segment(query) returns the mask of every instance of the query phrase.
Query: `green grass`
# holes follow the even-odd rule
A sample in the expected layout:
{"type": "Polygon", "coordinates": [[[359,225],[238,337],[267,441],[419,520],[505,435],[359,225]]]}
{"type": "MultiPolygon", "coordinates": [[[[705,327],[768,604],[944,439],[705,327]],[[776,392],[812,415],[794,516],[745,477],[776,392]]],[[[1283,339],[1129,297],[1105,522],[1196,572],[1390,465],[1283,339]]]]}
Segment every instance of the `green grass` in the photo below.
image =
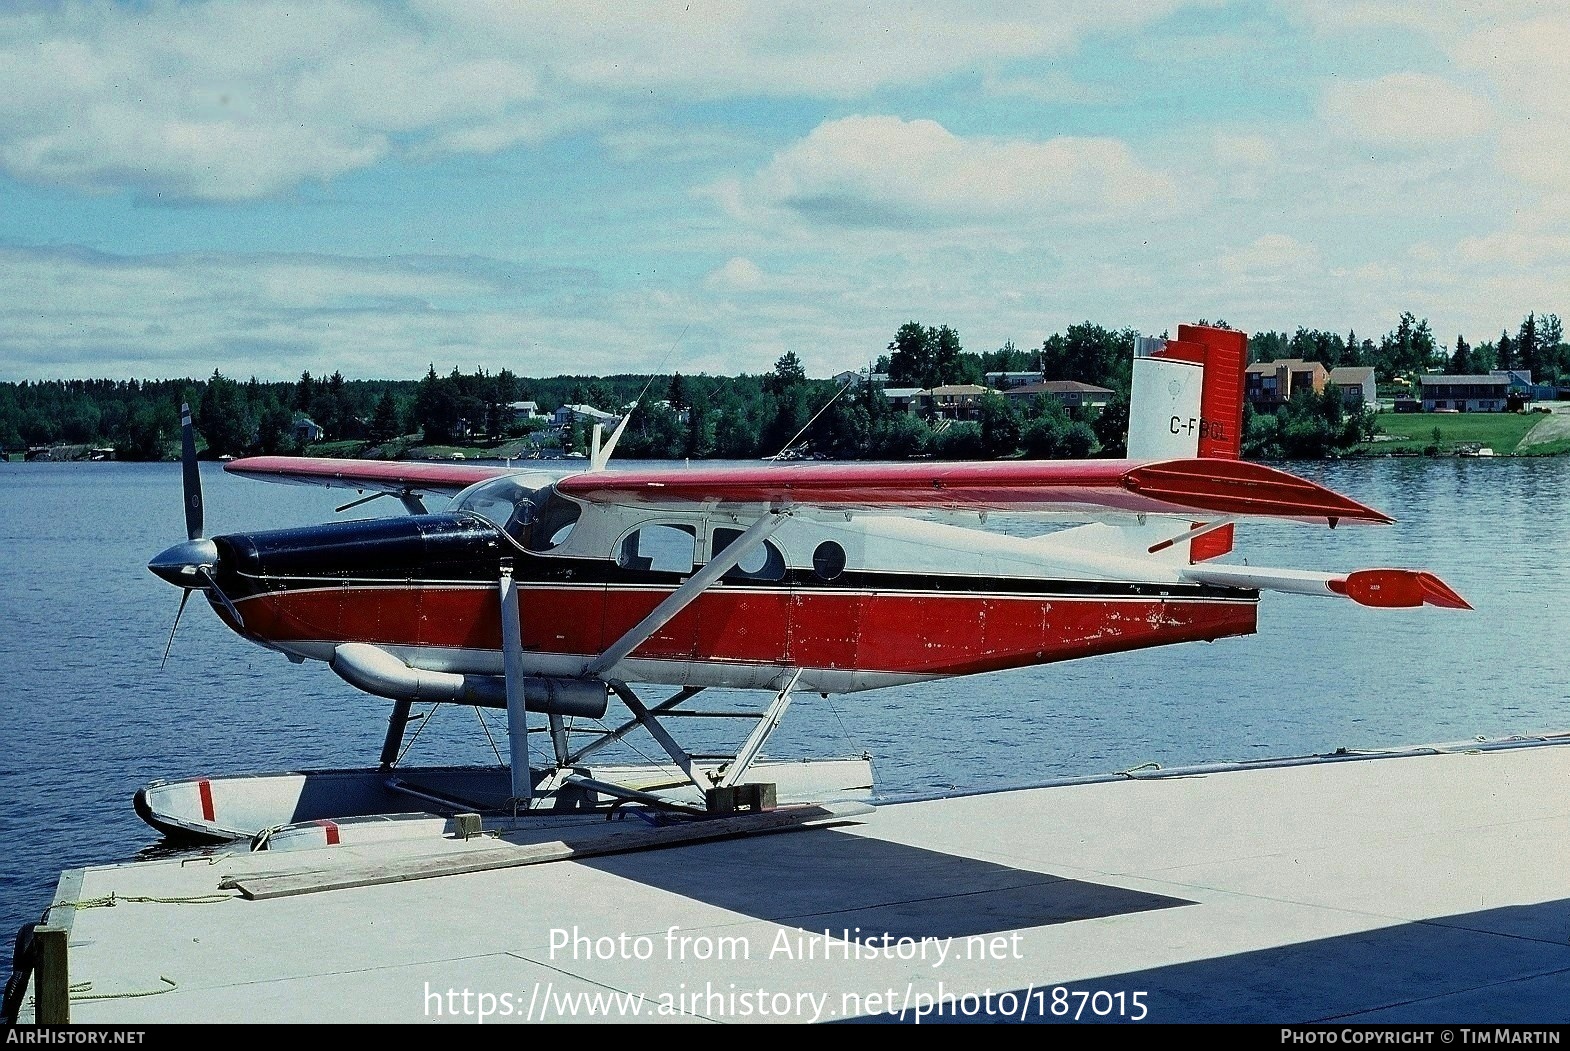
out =
{"type": "MultiPolygon", "coordinates": [[[[1437,445],[1440,455],[1452,455],[1461,446],[1474,444],[1492,448],[1497,455],[1512,454],[1523,437],[1545,417],[1541,413],[1381,413],[1376,418],[1383,434],[1397,440],[1382,440],[1363,447],[1364,451],[1374,453],[1422,453],[1429,445],[1437,445]],[[1440,432],[1437,442],[1434,435],[1436,427],[1440,432]]],[[[1559,445],[1556,441],[1547,445],[1530,447],[1533,454],[1545,453],[1559,445]]]]}
{"type": "Polygon", "coordinates": [[[338,441],[316,443],[307,448],[307,455],[327,457],[353,457],[365,449],[368,443],[361,440],[342,440],[338,441]]]}
{"type": "Polygon", "coordinates": [[[1562,439],[1533,445],[1519,451],[1516,455],[1525,456],[1548,456],[1563,455],[1570,452],[1570,439],[1562,439]]]}
{"type": "Polygon", "coordinates": [[[508,439],[478,444],[422,444],[416,435],[406,435],[391,440],[378,446],[364,440],[348,440],[316,443],[306,448],[305,455],[321,457],[352,458],[367,454],[379,458],[402,459],[453,460],[460,455],[463,459],[505,459],[525,456],[533,451],[533,446],[527,438],[508,439]]]}
{"type": "Polygon", "coordinates": [[[410,445],[404,453],[412,458],[444,460],[460,455],[465,459],[504,459],[521,456],[534,448],[526,439],[521,438],[480,445],[410,445]]]}

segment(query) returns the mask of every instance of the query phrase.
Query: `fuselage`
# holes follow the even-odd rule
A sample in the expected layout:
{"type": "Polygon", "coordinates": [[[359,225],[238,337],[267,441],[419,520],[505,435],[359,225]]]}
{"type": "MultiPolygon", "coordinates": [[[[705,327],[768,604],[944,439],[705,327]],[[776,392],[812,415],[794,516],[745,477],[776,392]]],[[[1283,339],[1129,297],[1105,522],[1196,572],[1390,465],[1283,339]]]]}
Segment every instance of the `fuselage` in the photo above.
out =
{"type": "MultiPolygon", "coordinates": [[[[614,675],[629,682],[772,689],[800,669],[799,689],[838,693],[1255,632],[1257,591],[1182,582],[1171,565],[1098,547],[1014,537],[983,529],[888,517],[795,516],[631,653],[614,675]]],[[[326,660],[344,642],[371,642],[416,668],[493,676],[503,672],[498,580],[506,564],[519,584],[526,672],[572,679],[747,527],[721,511],[590,507],[574,514],[549,542],[518,543],[518,530],[469,511],[387,518],[218,537],[218,584],[244,620],[241,625],[216,601],[218,615],[248,638],[299,658],[326,660]]],[[[558,528],[545,513],[532,528],[558,528]]]]}

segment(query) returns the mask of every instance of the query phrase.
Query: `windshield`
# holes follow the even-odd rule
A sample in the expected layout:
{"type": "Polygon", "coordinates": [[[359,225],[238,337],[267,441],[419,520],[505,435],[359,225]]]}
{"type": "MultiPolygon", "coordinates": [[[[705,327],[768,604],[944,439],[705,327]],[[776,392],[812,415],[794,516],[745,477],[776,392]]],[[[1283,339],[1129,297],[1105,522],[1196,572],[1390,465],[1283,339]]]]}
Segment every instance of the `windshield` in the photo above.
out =
{"type": "Polygon", "coordinates": [[[452,510],[469,512],[484,518],[499,528],[524,549],[536,552],[548,552],[566,541],[581,513],[581,505],[562,496],[550,485],[539,488],[525,484],[525,479],[503,476],[475,484],[457,496],[452,510]]]}

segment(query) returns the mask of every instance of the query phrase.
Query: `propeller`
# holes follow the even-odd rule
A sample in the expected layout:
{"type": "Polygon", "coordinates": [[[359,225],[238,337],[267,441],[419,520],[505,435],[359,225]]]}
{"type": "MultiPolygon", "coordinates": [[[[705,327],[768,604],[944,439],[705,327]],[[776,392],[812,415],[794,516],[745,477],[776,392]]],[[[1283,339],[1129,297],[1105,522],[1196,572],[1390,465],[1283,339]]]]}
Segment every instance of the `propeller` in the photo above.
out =
{"type": "Polygon", "coordinates": [[[151,572],[183,591],[161,665],[165,665],[191,591],[199,589],[222,604],[237,624],[243,627],[243,620],[237,607],[218,586],[214,574],[220,557],[215,542],[204,537],[204,519],[203,496],[197,460],[191,411],[189,404],[182,404],[182,481],[187,540],[163,551],[148,563],[151,572]]]}
{"type": "Polygon", "coordinates": [[[182,403],[181,411],[182,435],[182,478],[185,516],[188,540],[195,541],[203,538],[204,519],[203,496],[195,446],[193,421],[189,404],[182,403]]]}

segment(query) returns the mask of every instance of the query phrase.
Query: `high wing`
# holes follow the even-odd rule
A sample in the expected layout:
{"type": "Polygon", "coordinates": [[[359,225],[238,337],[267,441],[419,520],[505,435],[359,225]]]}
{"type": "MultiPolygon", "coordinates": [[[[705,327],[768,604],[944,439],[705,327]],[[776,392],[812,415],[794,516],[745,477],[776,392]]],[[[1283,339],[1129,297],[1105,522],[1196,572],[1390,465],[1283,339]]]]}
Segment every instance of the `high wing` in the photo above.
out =
{"type": "MultiPolygon", "coordinates": [[[[814,507],[837,510],[886,510],[1039,511],[1065,513],[1259,516],[1313,522],[1387,524],[1393,520],[1380,512],[1322,486],[1268,466],[1238,460],[1182,459],[1155,462],[1118,460],[882,463],[806,463],[578,471],[557,480],[558,491],[587,503],[628,504],[675,510],[715,507],[737,510],[814,507]]],[[[520,472],[514,468],[468,464],[368,461],[305,457],[263,456],[231,461],[225,470],[242,476],[283,483],[337,487],[402,496],[424,494],[451,496],[477,481],[520,472]]]]}
{"type": "Polygon", "coordinates": [[[246,477],[278,483],[346,488],[402,497],[423,494],[452,496],[473,483],[513,472],[510,468],[454,463],[371,461],[311,457],[256,456],[232,461],[225,465],[225,471],[246,477]]]}
{"type": "Polygon", "coordinates": [[[1341,521],[1388,524],[1390,517],[1322,486],[1266,466],[1237,460],[1184,459],[1152,462],[1113,460],[867,464],[811,462],[753,466],[615,470],[569,475],[556,483],[560,493],[592,503],[629,504],[670,509],[710,506],[730,509],[819,508],[850,511],[888,509],[1199,515],[1258,516],[1335,524],[1341,521]]]}

